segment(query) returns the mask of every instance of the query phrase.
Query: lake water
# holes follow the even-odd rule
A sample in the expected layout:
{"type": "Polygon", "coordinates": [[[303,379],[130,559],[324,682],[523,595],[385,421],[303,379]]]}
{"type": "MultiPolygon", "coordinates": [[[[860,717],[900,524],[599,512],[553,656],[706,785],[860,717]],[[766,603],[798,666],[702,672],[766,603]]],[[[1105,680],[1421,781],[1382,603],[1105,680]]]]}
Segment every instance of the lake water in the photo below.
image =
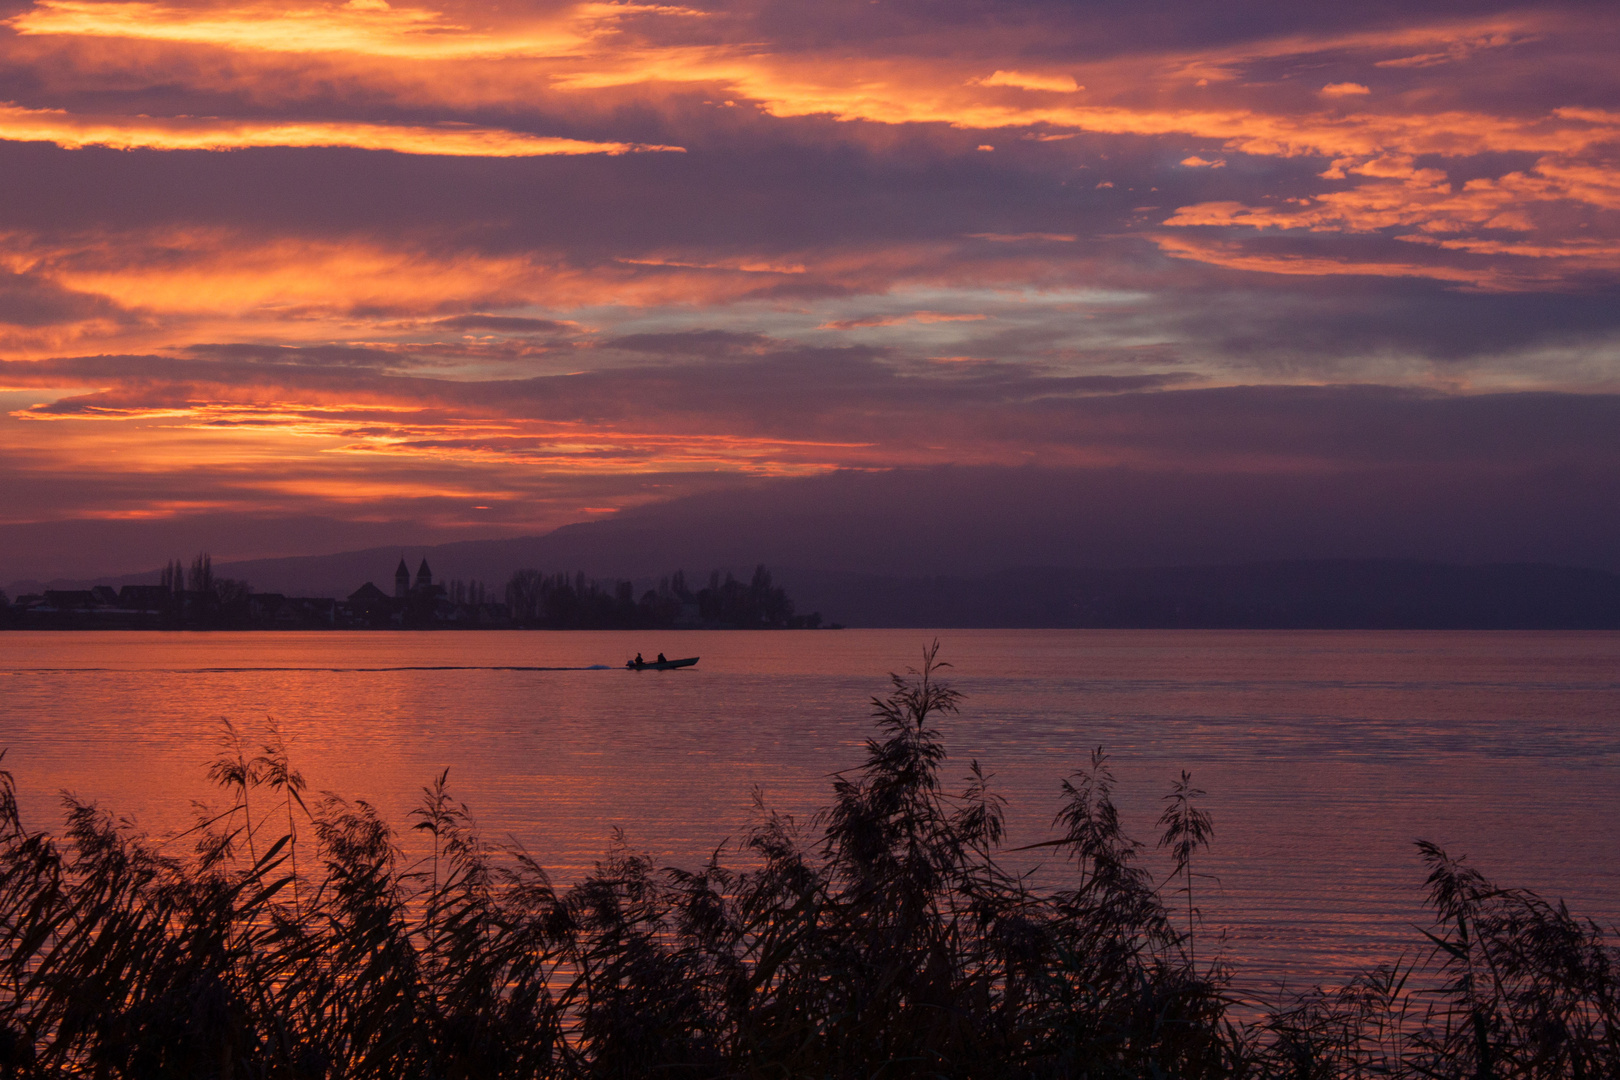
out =
{"type": "MultiPolygon", "coordinates": [[[[1151,844],[1163,794],[1181,769],[1190,769],[1217,827],[1214,847],[1195,869],[1217,876],[1200,884],[1206,941],[1217,935],[1249,984],[1329,980],[1417,946],[1424,874],[1412,841],[1431,838],[1503,884],[1531,887],[1611,926],[1620,913],[1620,633],[939,631],[949,681],[967,695],[960,715],[944,720],[953,782],[977,757],[1009,800],[1010,844],[1046,839],[1061,780],[1101,744],[1111,754],[1127,828],[1151,844]]],[[[665,864],[692,865],[747,826],[756,785],[769,803],[804,820],[826,801],[830,774],[860,763],[871,697],[887,690],[887,672],[918,664],[928,631],[851,630],[838,632],[530,633],[0,634],[0,740],[32,825],[56,827],[64,789],[133,818],[155,836],[190,825],[194,800],[217,799],[203,776],[225,717],[252,731],[274,717],[313,788],[373,801],[399,826],[424,785],[443,768],[489,838],[518,840],[566,882],[604,851],[614,827],[665,864]],[[637,650],[703,658],[694,670],[634,673],[615,669],[637,650]]]]}

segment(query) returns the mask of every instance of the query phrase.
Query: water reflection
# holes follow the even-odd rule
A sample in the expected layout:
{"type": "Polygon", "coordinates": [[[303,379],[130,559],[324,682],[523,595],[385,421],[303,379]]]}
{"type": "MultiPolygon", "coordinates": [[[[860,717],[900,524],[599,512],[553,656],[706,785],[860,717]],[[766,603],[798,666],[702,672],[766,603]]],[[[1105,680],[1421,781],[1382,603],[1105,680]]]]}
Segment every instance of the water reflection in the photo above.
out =
{"type": "MultiPolygon", "coordinates": [[[[1466,854],[1502,883],[1532,886],[1606,922],[1620,916],[1620,826],[1608,811],[1620,795],[1620,635],[947,631],[940,635],[965,707],[946,729],[956,777],[977,757],[1010,799],[1011,844],[1045,838],[1061,778],[1103,744],[1120,779],[1119,803],[1133,834],[1150,839],[1167,786],[1181,768],[1191,769],[1218,829],[1206,868],[1220,879],[1199,904],[1244,967],[1294,979],[1323,977],[1388,954],[1422,918],[1417,836],[1466,854]]],[[[443,767],[489,837],[518,840],[566,881],[599,857],[614,826],[664,861],[691,864],[746,827],[756,784],[771,804],[804,819],[825,801],[829,775],[860,760],[869,697],[887,689],[886,672],[916,661],[929,635],[912,630],[831,633],[684,633],[656,641],[620,633],[8,634],[0,642],[0,736],[32,822],[55,822],[59,789],[97,800],[160,833],[189,825],[222,716],[246,727],[275,716],[312,788],[370,800],[401,825],[421,786],[443,767]],[[704,657],[693,671],[627,674],[616,665],[648,649],[704,657]]]]}

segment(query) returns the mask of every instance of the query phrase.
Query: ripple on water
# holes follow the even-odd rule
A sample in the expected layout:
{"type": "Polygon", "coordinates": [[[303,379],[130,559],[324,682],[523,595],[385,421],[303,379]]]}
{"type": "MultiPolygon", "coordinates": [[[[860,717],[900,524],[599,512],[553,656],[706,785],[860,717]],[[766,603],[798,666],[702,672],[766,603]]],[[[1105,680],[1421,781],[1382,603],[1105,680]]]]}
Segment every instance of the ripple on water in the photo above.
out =
{"type": "MultiPolygon", "coordinates": [[[[1182,767],[1191,770],[1216,821],[1215,845],[1200,862],[1202,934],[1255,984],[1315,984],[1418,947],[1424,872],[1412,842],[1431,838],[1505,884],[1532,887],[1608,924],[1620,919],[1620,819],[1620,634],[939,631],[950,679],[967,695],[960,716],[945,719],[951,785],[979,758],[1008,799],[1013,844],[1047,837],[1061,780],[1101,744],[1110,752],[1126,826],[1148,841],[1167,786],[1182,767]]],[[[0,658],[0,738],[31,823],[55,823],[63,789],[135,816],[154,834],[189,825],[223,716],[250,730],[274,716],[313,787],[371,800],[400,824],[422,786],[443,768],[490,838],[519,841],[565,881],[587,871],[617,828],[661,863],[693,864],[749,826],[753,788],[804,823],[826,799],[830,774],[859,764],[869,703],[935,634],[917,631],[847,631],[836,633],[617,633],[5,634],[0,658]],[[648,649],[703,657],[696,670],[628,675],[616,666],[648,649]]],[[[1067,868],[1048,862],[1041,873],[1056,884],[1067,868]]]]}

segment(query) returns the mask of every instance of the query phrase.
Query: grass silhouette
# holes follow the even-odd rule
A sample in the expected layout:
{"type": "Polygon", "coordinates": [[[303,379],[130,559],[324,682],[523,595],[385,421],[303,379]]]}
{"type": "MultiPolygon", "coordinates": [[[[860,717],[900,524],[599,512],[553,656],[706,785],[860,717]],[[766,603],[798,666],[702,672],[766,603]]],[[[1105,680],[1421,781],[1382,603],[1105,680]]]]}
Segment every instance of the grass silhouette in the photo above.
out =
{"type": "Polygon", "coordinates": [[[562,891],[528,853],[486,845],[440,774],[410,817],[427,853],[407,863],[399,837],[368,804],[327,797],[311,805],[279,735],[252,747],[229,727],[210,775],[232,801],[187,836],[195,851],[176,855],[95,806],[70,801],[61,839],[24,828],[10,775],[0,771],[0,1077],[192,1078],[871,1077],[1598,1078],[1620,1076],[1620,978],[1603,930],[1524,890],[1500,889],[1432,845],[1421,845],[1434,924],[1409,957],[1259,1012],[1239,1006],[1227,965],[1194,959],[1193,859],[1214,831],[1185,772],[1167,797],[1160,840],[1176,866],[1165,886],[1155,885],[1117,814],[1105,755],[1065,781],[1049,847],[1065,861],[1050,887],[1003,865],[1002,803],[975,762],[960,794],[944,790],[941,719],[957,710],[959,695],[940,681],[937,648],[873,704],[874,730],[862,766],[834,780],[830,804],[805,829],[761,806],[733,869],[717,854],[698,870],[661,869],[617,838],[593,873],[562,891]]]}

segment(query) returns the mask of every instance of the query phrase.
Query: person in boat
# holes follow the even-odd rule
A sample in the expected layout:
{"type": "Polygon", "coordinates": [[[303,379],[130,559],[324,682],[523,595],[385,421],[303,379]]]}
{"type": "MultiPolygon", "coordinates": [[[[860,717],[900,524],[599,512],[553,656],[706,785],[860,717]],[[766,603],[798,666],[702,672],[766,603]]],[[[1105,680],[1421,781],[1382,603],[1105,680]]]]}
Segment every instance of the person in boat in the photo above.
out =
{"type": "Polygon", "coordinates": [[[667,662],[664,654],[661,651],[657,656],[656,663],[662,664],[667,662]]]}
{"type": "Polygon", "coordinates": [[[644,665],[645,661],[643,659],[642,654],[638,652],[631,666],[639,667],[644,665]]]}

